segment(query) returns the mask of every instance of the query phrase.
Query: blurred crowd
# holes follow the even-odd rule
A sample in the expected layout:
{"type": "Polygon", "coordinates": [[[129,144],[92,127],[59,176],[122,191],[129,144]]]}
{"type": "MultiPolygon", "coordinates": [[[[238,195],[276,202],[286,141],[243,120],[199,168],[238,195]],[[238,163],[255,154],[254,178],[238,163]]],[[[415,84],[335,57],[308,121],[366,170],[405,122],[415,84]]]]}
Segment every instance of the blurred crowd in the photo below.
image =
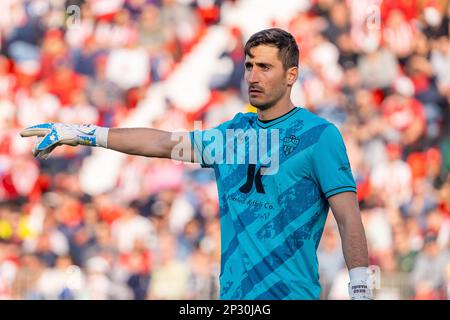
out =
{"type": "MultiPolygon", "coordinates": [[[[230,24],[232,9],[251,0],[3,0],[0,5],[0,299],[217,299],[219,291],[220,255],[220,217],[213,170],[201,169],[198,165],[176,163],[170,160],[127,156],[113,189],[99,194],[89,194],[80,184],[80,168],[92,155],[92,148],[64,146],[56,149],[48,160],[36,160],[31,153],[34,141],[19,137],[21,128],[44,122],[91,123],[107,127],[118,126],[137,109],[153,87],[168,80],[183,64],[212,28],[223,27],[231,39],[220,58],[229,63],[226,72],[217,71],[208,84],[209,99],[195,110],[185,111],[168,98],[164,103],[164,112],[151,121],[147,126],[167,130],[182,128],[191,129],[193,120],[202,120],[210,127],[238,112],[256,111],[248,104],[243,76],[244,46],[247,35],[242,26],[230,24]]],[[[357,185],[362,218],[366,231],[377,299],[450,299],[450,47],[449,28],[450,8],[448,0],[362,0],[358,1],[304,0],[304,7],[287,20],[273,19],[266,27],[279,26],[291,32],[298,40],[300,51],[300,76],[292,92],[296,103],[336,124],[343,135],[357,185]]],[[[330,213],[318,252],[323,299],[347,299],[347,273],[336,225],[330,213]]],[[[258,12],[248,12],[248,25],[258,12]]]]}

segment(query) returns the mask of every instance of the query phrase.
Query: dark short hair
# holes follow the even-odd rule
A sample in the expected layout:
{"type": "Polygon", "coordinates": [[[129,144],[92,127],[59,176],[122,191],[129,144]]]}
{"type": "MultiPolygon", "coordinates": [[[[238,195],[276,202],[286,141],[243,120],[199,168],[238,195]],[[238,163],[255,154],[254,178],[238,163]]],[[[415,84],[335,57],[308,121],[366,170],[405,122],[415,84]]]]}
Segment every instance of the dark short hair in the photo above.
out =
{"type": "Polygon", "coordinates": [[[298,66],[299,58],[299,50],[296,42],[293,36],[288,32],[279,28],[270,28],[258,32],[252,35],[249,39],[245,45],[245,54],[251,57],[250,50],[254,47],[261,45],[266,45],[273,46],[278,48],[278,56],[282,63],[285,70],[289,68],[298,66]]]}

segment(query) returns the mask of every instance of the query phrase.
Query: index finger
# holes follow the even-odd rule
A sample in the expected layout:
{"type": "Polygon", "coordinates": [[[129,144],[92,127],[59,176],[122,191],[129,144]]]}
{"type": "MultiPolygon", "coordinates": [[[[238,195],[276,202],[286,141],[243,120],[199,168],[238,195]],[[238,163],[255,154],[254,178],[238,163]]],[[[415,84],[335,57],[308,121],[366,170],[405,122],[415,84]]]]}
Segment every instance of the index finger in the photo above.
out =
{"type": "Polygon", "coordinates": [[[40,137],[44,136],[49,133],[52,129],[52,123],[43,123],[45,124],[40,124],[23,129],[20,133],[21,137],[39,136],[40,137]]]}

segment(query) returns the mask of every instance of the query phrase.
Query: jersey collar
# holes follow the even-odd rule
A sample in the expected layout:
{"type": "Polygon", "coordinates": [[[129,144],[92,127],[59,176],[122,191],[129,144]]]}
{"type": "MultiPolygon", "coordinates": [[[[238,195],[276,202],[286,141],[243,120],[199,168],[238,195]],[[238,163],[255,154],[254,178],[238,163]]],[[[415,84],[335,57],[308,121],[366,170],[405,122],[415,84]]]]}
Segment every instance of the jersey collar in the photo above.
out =
{"type": "Polygon", "coordinates": [[[263,128],[267,128],[277,124],[284,121],[292,116],[302,109],[301,107],[294,107],[294,108],[285,114],[281,116],[274,119],[268,120],[270,121],[263,122],[257,118],[257,123],[259,127],[263,128]]]}

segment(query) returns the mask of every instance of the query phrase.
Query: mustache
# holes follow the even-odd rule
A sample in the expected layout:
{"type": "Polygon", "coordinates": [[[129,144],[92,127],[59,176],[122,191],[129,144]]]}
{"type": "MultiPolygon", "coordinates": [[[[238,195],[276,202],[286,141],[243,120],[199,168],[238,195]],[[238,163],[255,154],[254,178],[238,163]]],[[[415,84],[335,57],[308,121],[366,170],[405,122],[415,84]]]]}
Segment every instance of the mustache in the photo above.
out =
{"type": "Polygon", "coordinates": [[[248,91],[256,90],[259,91],[263,92],[263,89],[262,88],[258,86],[253,85],[249,87],[248,91]]]}

